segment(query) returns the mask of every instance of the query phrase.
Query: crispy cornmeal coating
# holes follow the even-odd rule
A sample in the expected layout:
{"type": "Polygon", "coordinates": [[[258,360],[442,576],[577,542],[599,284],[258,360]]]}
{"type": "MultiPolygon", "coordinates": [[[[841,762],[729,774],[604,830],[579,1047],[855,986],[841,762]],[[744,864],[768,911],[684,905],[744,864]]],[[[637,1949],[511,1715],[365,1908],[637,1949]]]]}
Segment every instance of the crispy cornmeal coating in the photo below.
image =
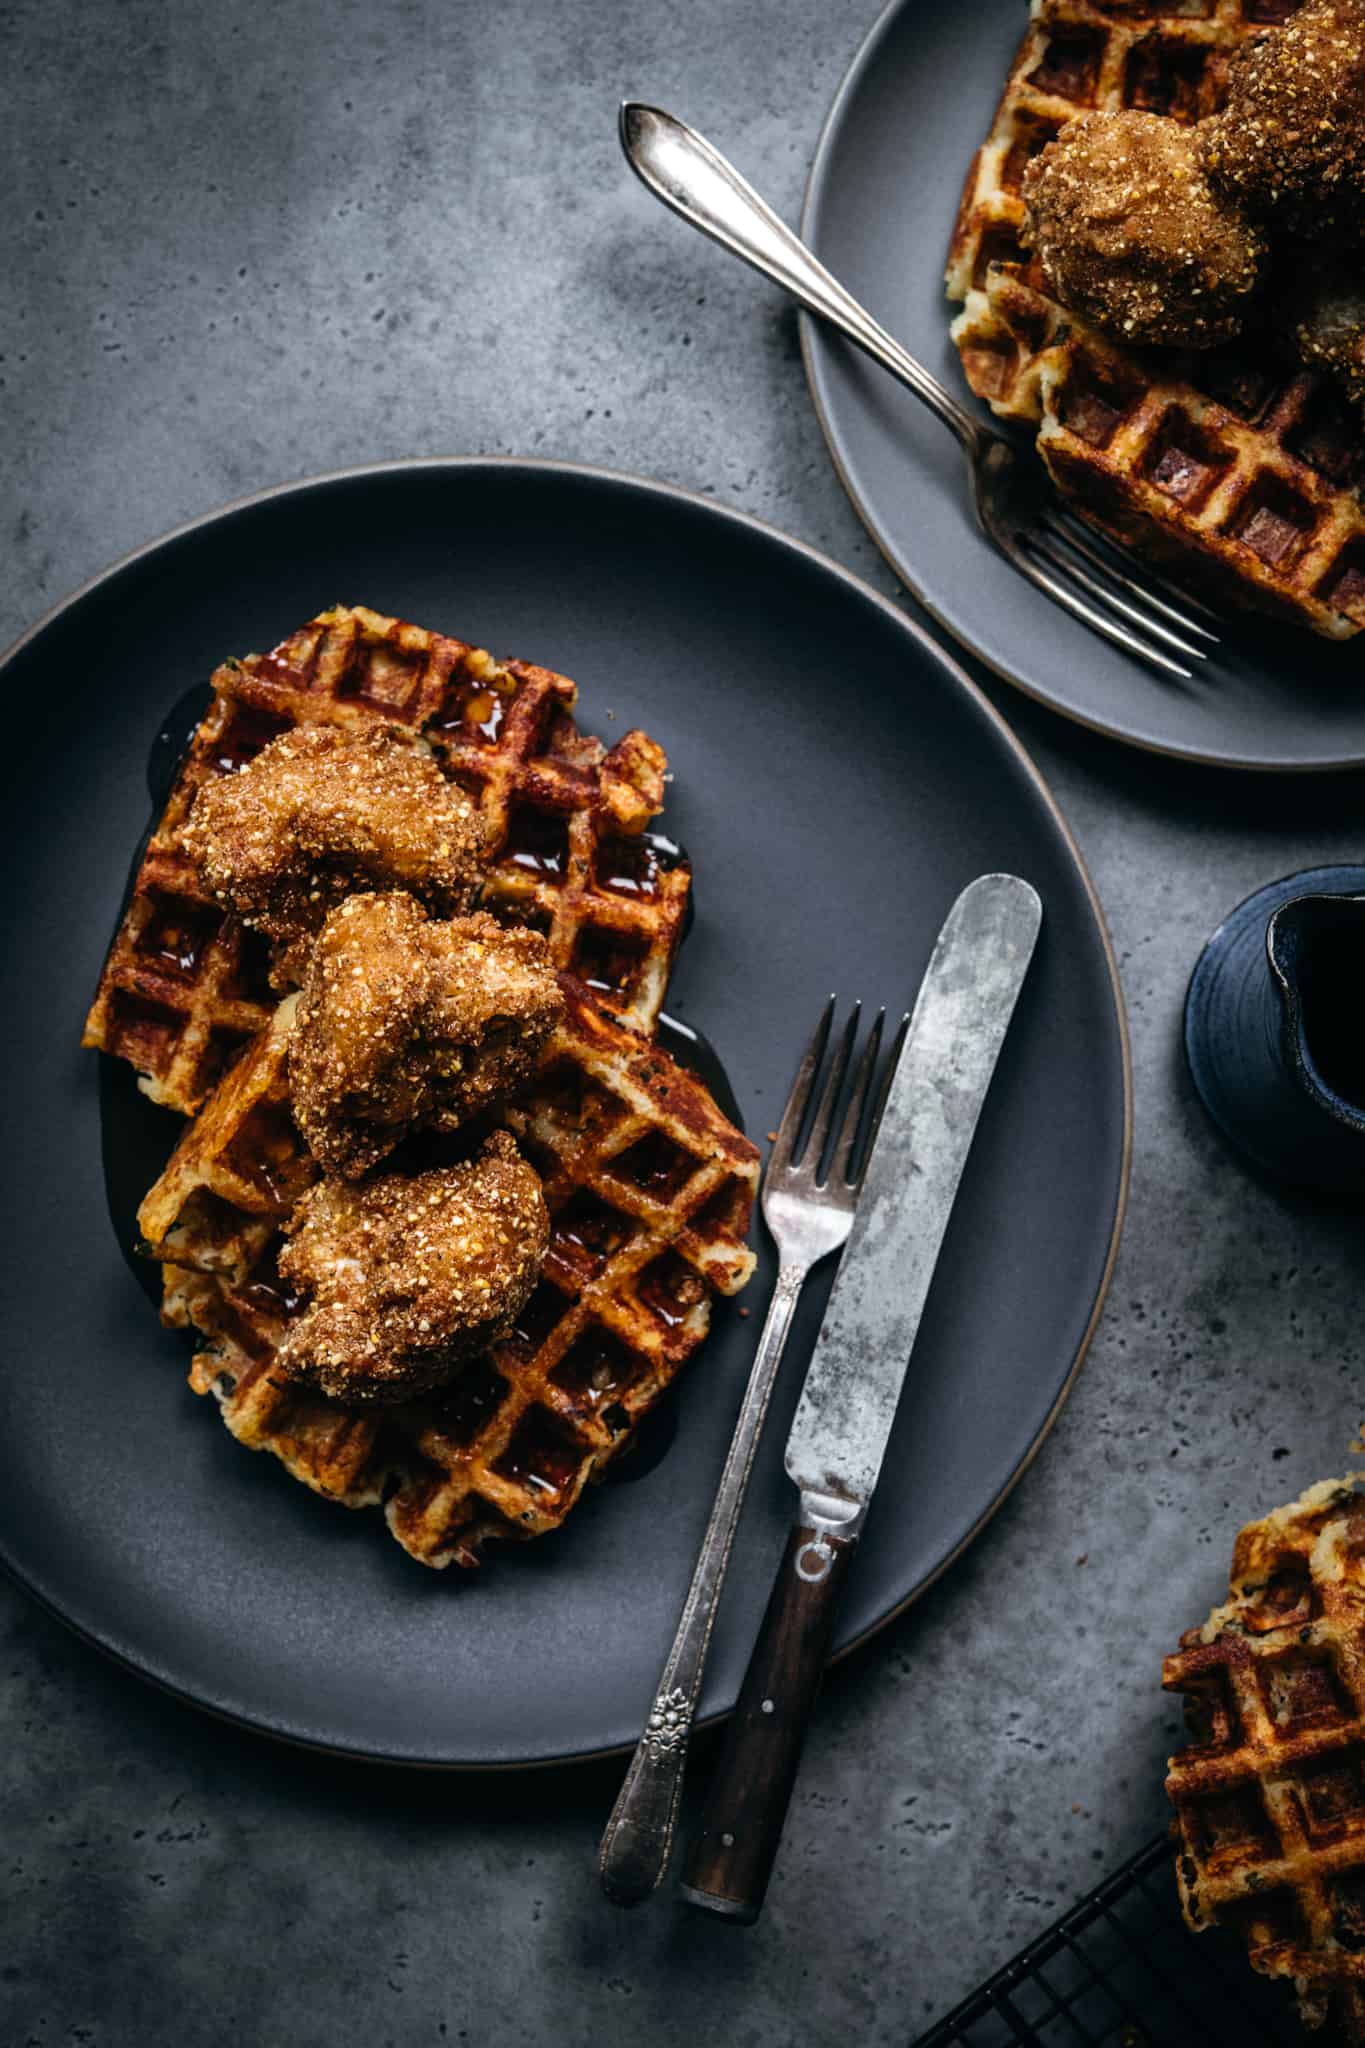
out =
{"type": "Polygon", "coordinates": [[[435,1121],[449,1130],[526,1080],[565,1006],[543,936],[524,928],[504,929],[486,913],[435,923],[412,897],[396,893],[351,896],[331,912],[316,942],[305,975],[289,1056],[292,1112],[311,1150],[326,1171],[352,1179],[387,1156],[407,1132],[435,1121]]]}
{"type": "Polygon", "coordinates": [[[299,980],[311,940],[337,902],[358,888],[405,888],[442,916],[467,910],[479,886],[484,841],[478,810],[465,793],[445,778],[423,743],[398,728],[379,726],[353,736],[319,724],[295,728],[278,737],[240,771],[209,783],[200,792],[185,828],[184,843],[210,891],[272,942],[275,984],[283,988],[299,980]]]}
{"type": "Polygon", "coordinates": [[[1033,240],[1048,285],[1062,303],[1128,343],[1143,346],[1213,347],[1237,335],[1263,279],[1268,251],[1263,235],[1214,193],[1201,170],[1195,142],[1185,126],[1152,113],[1098,112],[1077,118],[1030,164],[1023,183],[1033,240]]]}
{"type": "Polygon", "coordinates": [[[1328,371],[1357,406],[1365,409],[1365,252],[1346,255],[1317,249],[1295,271],[1290,306],[1291,333],[1297,350],[1307,366],[1328,371]]]}
{"type": "Polygon", "coordinates": [[[1310,0],[1281,29],[1248,43],[1231,63],[1229,96],[1224,112],[1202,124],[1198,132],[1201,161],[1211,182],[1225,197],[1278,228],[1326,242],[1365,239],[1365,0],[1310,0]]]}
{"type": "Polygon", "coordinates": [[[287,1376],[318,1387],[327,1395],[348,1402],[395,1402],[414,1397],[448,1380],[459,1366],[505,1333],[537,1281],[548,1242],[549,1219],[538,1178],[506,1131],[496,1131],[474,1161],[406,1176],[383,1173],[360,1185],[325,1178],[301,1198],[287,1227],[289,1240],[279,1258],[280,1273],[308,1296],[308,1305],[279,1346],[278,1366],[287,1376]]]}

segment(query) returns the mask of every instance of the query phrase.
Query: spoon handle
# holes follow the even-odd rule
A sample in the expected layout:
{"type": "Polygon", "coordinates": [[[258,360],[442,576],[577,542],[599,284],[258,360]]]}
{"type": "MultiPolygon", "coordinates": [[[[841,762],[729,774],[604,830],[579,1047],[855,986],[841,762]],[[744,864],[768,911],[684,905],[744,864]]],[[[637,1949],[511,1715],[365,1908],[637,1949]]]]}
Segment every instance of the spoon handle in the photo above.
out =
{"type": "Polygon", "coordinates": [[[979,437],[978,424],[950,393],[877,323],[719,152],[693,129],[665,111],[628,100],[619,109],[621,147],[633,169],[652,193],[688,222],[792,294],[806,309],[831,323],[925,403],[970,449],[979,437]]]}

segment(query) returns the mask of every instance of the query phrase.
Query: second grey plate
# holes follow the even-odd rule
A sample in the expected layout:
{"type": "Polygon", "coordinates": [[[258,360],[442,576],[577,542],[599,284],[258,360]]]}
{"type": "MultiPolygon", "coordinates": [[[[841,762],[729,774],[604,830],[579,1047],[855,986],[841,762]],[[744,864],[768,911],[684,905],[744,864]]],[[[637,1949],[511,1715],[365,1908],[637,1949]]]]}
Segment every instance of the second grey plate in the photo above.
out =
{"type": "MultiPolygon", "coordinates": [[[[1365,765],[1365,639],[1341,645],[1255,617],[1231,622],[1223,651],[1194,685],[1168,684],[1070,619],[1010,569],[977,528],[969,506],[963,460],[954,439],[912,396],[841,339],[803,315],[805,361],[815,405],[838,472],[873,536],[907,588],[958,641],[1009,682],[1070,718],[1133,746],[1214,765],[1269,771],[1339,770],[1365,765]]],[[[893,0],[863,43],[835,99],[812,168],[803,220],[805,240],[866,307],[956,394],[967,389],[948,329],[956,309],[945,297],[942,274],[962,184],[974,152],[986,134],[1027,16],[1021,0],[978,0],[965,33],[962,11],[893,0]]]]}

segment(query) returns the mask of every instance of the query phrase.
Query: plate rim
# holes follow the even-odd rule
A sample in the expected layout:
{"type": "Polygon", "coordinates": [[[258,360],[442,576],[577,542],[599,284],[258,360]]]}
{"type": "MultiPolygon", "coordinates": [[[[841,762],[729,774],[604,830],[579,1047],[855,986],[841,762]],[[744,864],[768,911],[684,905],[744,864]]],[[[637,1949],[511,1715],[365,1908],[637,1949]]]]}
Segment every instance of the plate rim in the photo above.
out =
{"type": "MultiPolygon", "coordinates": [[[[826,373],[817,354],[834,336],[803,308],[799,313],[799,342],[808,392],[829,458],[846,496],[881,555],[913,601],[952,642],[1006,684],[1049,712],[1115,743],[1157,757],[1236,773],[1262,775],[1333,775],[1350,773],[1365,767],[1365,751],[1324,760],[1270,760],[1156,742],[1086,714],[1027,682],[985,653],[974,641],[943,617],[908,562],[902,560],[879,530],[867,501],[855,485],[843,453],[828,396],[826,373]]],[[[854,51],[821,125],[804,190],[799,221],[799,236],[818,257],[815,221],[830,174],[830,160],[854,95],[896,21],[914,6],[915,0],[887,0],[854,51]]]]}
{"type": "MultiPolygon", "coordinates": [[[[1118,1178],[1108,1246],[1086,1327],[1055,1399],[1016,1467],[948,1555],[920,1582],[829,1659],[840,1664],[890,1626],[936,1584],[994,1518],[1034,1462],[1073,1390],[1108,1299],[1128,1206],[1134,1127],[1134,1083],[1127,1011],[1113,943],[1092,876],[1065,814],[1029,751],[979,685],[918,619],[823,551],[762,517],[696,490],[634,472],[560,458],[495,453],[491,455],[429,455],[348,465],[268,485],[193,516],[117,557],[44,612],[0,652],[0,682],[16,657],[60,618],[125,570],[181,539],[257,505],[320,487],[425,471],[458,473],[490,468],[569,476],[614,490],[622,487],[702,512],[758,534],[834,578],[889,619],[963,690],[1012,754],[1046,810],[1074,866],[1090,908],[1107,972],[1119,1044],[1123,1108],[1118,1178]]],[[[0,1535],[0,1566],[7,1578],[82,1642],[162,1694],[234,1727],[295,1750],[394,1769],[476,1775],[583,1767],[632,1754],[633,1744],[626,1743],[535,1758],[474,1761],[423,1758],[332,1744],[217,1705],[167,1679],[68,1614],[14,1562],[7,1541],[0,1535]]],[[[729,1708],[700,1718],[696,1726],[707,1729],[728,1718],[729,1708]]],[[[896,11],[901,0],[892,0],[882,19],[896,11]]]]}

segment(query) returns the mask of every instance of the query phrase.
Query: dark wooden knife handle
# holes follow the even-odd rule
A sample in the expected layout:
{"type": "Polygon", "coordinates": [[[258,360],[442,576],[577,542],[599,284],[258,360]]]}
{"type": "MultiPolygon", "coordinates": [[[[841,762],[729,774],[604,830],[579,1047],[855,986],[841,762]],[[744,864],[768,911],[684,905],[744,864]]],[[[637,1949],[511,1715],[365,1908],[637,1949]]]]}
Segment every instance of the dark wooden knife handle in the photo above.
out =
{"type": "Polygon", "coordinates": [[[701,1830],[688,1856],[681,1890],[688,1902],[740,1923],[751,1924],[759,1916],[777,1852],[850,1561],[856,1546],[856,1534],[811,1525],[802,1519],[791,1532],[708,1794],[701,1830]]]}

